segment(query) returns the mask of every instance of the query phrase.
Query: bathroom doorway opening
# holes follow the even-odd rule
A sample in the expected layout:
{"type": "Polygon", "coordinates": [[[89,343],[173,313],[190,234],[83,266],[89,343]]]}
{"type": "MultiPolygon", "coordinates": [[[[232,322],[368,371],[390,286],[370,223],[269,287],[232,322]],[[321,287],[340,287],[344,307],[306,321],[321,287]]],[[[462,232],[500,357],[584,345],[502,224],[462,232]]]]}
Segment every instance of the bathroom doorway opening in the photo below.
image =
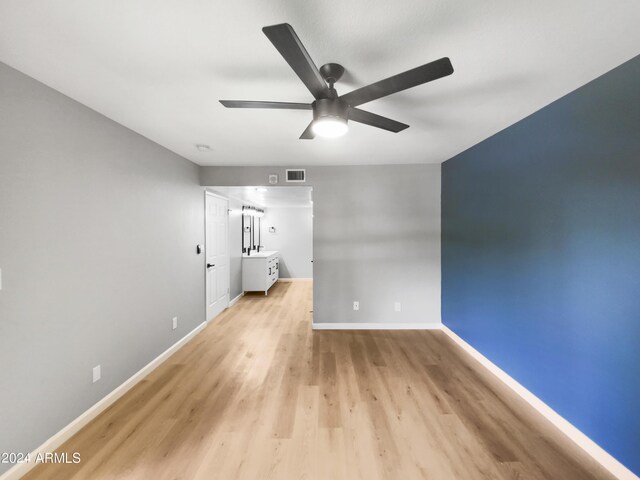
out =
{"type": "Polygon", "coordinates": [[[229,230],[229,306],[233,306],[244,294],[262,294],[268,296],[270,290],[276,282],[313,282],[313,187],[306,186],[211,186],[207,190],[228,200],[229,230]]]}

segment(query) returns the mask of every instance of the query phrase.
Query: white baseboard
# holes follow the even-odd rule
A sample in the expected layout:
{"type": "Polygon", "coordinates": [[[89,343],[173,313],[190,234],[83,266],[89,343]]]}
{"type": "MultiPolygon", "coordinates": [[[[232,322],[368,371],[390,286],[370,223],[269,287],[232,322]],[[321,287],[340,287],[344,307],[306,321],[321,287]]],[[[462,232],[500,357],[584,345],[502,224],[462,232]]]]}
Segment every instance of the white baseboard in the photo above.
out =
{"type": "Polygon", "coordinates": [[[279,277],[278,282],[285,282],[304,281],[313,281],[313,278],[300,277],[298,278],[280,278],[279,277]]]}
{"type": "Polygon", "coordinates": [[[442,324],[442,331],[446,334],[483,366],[510,388],[553,424],[572,441],[617,478],[621,480],[640,480],[637,476],[578,429],[531,392],[484,356],[447,327],[442,324]]]}
{"type": "Polygon", "coordinates": [[[420,323],[312,323],[312,329],[317,330],[423,330],[440,329],[443,325],[438,322],[427,323],[422,322],[420,323]]]}
{"type": "Polygon", "coordinates": [[[240,298],[244,296],[244,292],[242,292],[229,302],[228,307],[229,308],[231,307],[240,300],[240,298]]]}
{"type": "MultiPolygon", "coordinates": [[[[207,326],[205,321],[154,359],[119,386],[62,429],[47,440],[31,453],[31,459],[36,458],[39,453],[53,452],[60,446],[111,405],[172,355],[207,326]]],[[[33,461],[29,463],[15,464],[12,468],[0,476],[0,480],[18,480],[38,464],[33,461]]]]}

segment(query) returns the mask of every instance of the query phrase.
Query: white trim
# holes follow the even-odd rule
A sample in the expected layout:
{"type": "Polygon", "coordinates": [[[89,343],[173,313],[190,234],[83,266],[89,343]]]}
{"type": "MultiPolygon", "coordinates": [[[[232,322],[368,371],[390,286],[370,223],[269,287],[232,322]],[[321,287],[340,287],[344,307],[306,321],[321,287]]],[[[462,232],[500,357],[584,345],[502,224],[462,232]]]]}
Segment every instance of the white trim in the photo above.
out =
{"type": "Polygon", "coordinates": [[[285,282],[306,281],[312,281],[313,279],[314,278],[302,277],[294,278],[288,277],[284,277],[286,278],[278,278],[278,282],[285,282]]]}
{"type": "Polygon", "coordinates": [[[237,303],[240,299],[240,298],[244,296],[244,292],[242,292],[229,302],[228,308],[230,308],[237,303]]]}
{"type": "Polygon", "coordinates": [[[427,323],[423,322],[419,323],[314,323],[312,325],[312,330],[425,330],[440,329],[443,325],[438,322],[427,323]]]}
{"type": "Polygon", "coordinates": [[[518,382],[484,356],[447,327],[442,324],[442,331],[447,335],[476,360],[541,414],[577,445],[618,479],[623,480],[639,480],[637,476],[587,436],[518,382]]]}
{"type": "MultiPolygon", "coordinates": [[[[120,398],[201,331],[206,327],[206,322],[203,322],[184,337],[171,346],[128,379],[66,426],[56,433],[31,453],[31,458],[34,459],[40,453],[53,452],[60,446],[120,398]]],[[[15,464],[12,468],[0,476],[0,480],[18,480],[37,465],[33,461],[29,463],[15,464]]]]}
{"type": "Polygon", "coordinates": [[[207,187],[205,190],[205,193],[218,198],[221,199],[229,201],[229,197],[221,194],[213,190],[211,190],[207,187]]]}

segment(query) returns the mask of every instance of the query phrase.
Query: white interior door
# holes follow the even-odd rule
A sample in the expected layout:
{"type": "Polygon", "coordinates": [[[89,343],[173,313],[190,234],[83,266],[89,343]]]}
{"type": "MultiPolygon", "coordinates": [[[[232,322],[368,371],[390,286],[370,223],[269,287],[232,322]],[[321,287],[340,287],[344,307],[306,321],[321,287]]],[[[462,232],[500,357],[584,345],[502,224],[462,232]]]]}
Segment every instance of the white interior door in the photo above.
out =
{"type": "Polygon", "coordinates": [[[229,306],[229,285],[230,279],[228,233],[228,200],[208,192],[206,192],[206,270],[206,306],[207,321],[211,320],[229,306]]]}

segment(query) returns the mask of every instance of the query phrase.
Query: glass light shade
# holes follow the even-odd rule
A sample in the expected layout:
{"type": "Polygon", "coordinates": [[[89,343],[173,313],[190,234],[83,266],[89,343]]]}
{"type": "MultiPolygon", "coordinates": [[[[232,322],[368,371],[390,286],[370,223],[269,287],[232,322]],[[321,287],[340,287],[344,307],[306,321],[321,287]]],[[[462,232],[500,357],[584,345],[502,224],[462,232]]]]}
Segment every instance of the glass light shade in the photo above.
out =
{"type": "Polygon", "coordinates": [[[313,123],[312,130],[314,134],[323,137],[332,138],[339,137],[347,133],[348,129],[347,120],[339,117],[322,117],[317,119],[313,123]]]}

